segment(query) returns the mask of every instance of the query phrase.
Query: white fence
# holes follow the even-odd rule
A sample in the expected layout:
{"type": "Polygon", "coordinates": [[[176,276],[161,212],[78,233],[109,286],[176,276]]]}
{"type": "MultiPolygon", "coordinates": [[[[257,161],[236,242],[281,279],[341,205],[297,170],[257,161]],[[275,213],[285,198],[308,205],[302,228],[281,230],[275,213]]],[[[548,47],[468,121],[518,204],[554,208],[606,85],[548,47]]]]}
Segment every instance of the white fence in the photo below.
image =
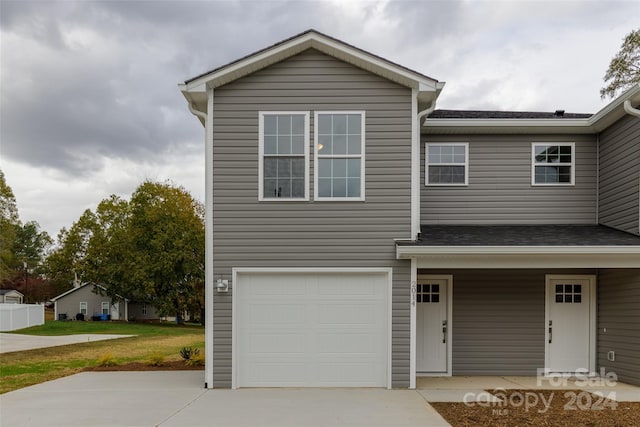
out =
{"type": "Polygon", "coordinates": [[[0,332],[11,331],[44,324],[44,305],[32,304],[10,304],[0,303],[0,332]]]}

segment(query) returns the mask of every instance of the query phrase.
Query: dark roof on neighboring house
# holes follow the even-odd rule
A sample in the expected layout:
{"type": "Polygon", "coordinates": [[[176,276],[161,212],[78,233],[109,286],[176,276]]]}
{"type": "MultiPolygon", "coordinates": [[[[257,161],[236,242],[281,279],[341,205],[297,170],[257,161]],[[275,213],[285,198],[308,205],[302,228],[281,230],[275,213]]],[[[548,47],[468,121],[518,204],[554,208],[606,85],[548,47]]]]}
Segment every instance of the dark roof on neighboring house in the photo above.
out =
{"type": "Polygon", "coordinates": [[[4,295],[10,292],[17,292],[21,294],[22,295],[19,291],[12,289],[0,289],[0,295],[4,295]]]}
{"type": "Polygon", "coordinates": [[[416,246],[636,246],[640,246],[640,236],[621,231],[601,225],[491,225],[476,226],[465,225],[422,225],[420,239],[415,242],[405,241],[396,243],[403,246],[411,245],[416,246]]]}
{"type": "Polygon", "coordinates": [[[593,114],[573,113],[565,113],[562,109],[555,112],[529,112],[507,111],[492,111],[470,110],[458,110],[436,109],[428,117],[428,119],[572,119],[589,118],[593,114]]]}

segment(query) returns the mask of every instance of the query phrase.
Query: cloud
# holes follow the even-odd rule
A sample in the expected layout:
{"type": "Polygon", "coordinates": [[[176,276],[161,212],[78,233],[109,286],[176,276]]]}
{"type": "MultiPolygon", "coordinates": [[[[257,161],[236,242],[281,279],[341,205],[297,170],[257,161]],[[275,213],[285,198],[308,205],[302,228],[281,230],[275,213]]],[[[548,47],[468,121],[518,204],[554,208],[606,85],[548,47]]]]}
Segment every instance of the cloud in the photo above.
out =
{"type": "Polygon", "coordinates": [[[311,28],[315,29],[448,83],[440,99],[440,108],[534,109],[592,112],[602,107],[598,92],[604,72],[625,34],[637,25],[638,2],[618,2],[306,1],[44,1],[0,1],[0,162],[16,194],[23,219],[35,219],[54,235],[62,224],[69,226],[86,207],[93,206],[113,192],[127,197],[144,178],[172,179],[198,195],[203,195],[203,128],[188,110],[176,84],[311,28]]]}

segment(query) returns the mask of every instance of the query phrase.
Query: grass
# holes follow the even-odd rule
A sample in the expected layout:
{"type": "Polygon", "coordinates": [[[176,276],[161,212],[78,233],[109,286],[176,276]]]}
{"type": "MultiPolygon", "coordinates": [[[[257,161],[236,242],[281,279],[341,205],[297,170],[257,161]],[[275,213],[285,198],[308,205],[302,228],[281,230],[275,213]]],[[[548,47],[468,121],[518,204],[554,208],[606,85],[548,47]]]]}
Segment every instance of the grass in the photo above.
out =
{"type": "Polygon", "coordinates": [[[165,361],[181,360],[180,349],[187,346],[200,348],[204,353],[204,328],[199,326],[180,326],[173,324],[147,324],[108,322],[68,322],[52,321],[39,326],[13,332],[24,334],[49,336],[92,333],[137,335],[134,337],[69,345],[0,354],[0,394],[35,384],[81,372],[84,368],[98,366],[98,359],[109,352],[117,364],[136,362],[148,363],[151,354],[163,356],[165,361]]]}

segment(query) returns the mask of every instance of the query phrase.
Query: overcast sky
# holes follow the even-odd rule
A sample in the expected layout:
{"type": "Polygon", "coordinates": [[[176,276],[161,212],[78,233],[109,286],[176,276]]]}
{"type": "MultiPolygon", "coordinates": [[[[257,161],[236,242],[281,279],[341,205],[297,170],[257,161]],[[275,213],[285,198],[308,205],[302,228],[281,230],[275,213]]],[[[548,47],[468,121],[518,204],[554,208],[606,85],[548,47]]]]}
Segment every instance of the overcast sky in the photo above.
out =
{"type": "Polygon", "coordinates": [[[607,104],[598,97],[603,76],[613,55],[619,50],[623,37],[640,23],[640,1],[551,1],[547,2],[421,1],[123,1],[41,2],[0,0],[0,166],[17,198],[21,221],[37,220],[54,238],[62,226],[70,227],[86,208],[93,208],[111,193],[127,197],[144,180],[170,180],[187,188],[197,199],[204,201],[204,129],[188,111],[186,102],[177,88],[178,83],[298,33],[313,28],[447,83],[437,108],[595,112],[607,104]]]}

